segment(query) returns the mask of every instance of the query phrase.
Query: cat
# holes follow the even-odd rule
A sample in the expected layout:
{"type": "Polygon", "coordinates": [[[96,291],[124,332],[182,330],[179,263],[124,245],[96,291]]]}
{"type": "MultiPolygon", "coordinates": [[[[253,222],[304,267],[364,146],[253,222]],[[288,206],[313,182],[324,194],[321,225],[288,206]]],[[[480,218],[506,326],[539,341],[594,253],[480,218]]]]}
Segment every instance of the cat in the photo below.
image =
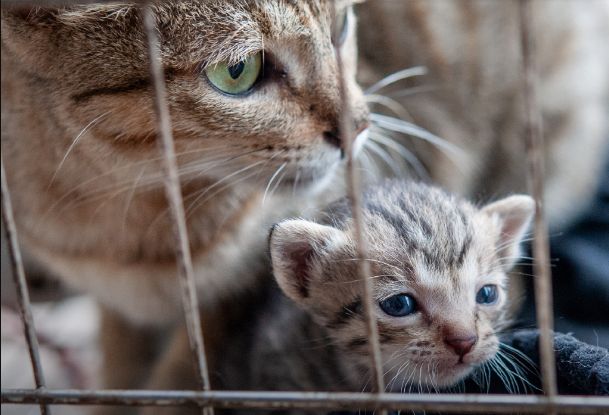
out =
{"type": "MultiPolygon", "coordinates": [[[[20,241],[29,256],[65,282],[96,297],[104,309],[101,338],[107,364],[102,365],[107,379],[105,387],[136,387],[150,354],[135,346],[152,342],[158,331],[182,319],[171,224],[163,186],[162,159],[155,143],[156,132],[145,35],[139,6],[132,4],[95,4],[57,8],[18,6],[2,8],[2,151],[13,201],[20,241]]],[[[342,108],[335,48],[341,52],[354,130],[363,133],[368,126],[368,110],[360,88],[355,84],[355,20],[348,2],[311,1],[297,2],[212,0],[163,2],[151,5],[159,33],[167,90],[200,305],[210,311],[219,299],[253,287],[268,265],[263,252],[268,226],[286,215],[304,211],[333,180],[345,156],[338,129],[342,108]]]]}
{"type": "MultiPolygon", "coordinates": [[[[408,157],[409,167],[402,173],[430,181],[452,192],[480,203],[505,194],[528,192],[525,141],[526,116],[523,101],[523,74],[520,41],[518,0],[430,0],[384,1],[366,1],[358,6],[359,82],[367,88],[367,96],[373,111],[367,157],[383,154],[375,161],[382,166],[387,159],[400,172],[398,152],[408,157]],[[399,131],[405,131],[423,138],[409,137],[399,131]],[[437,146],[438,137],[449,142],[437,146]],[[384,84],[376,83],[388,75],[384,84]],[[429,131],[432,135],[411,124],[429,131]]],[[[582,214],[598,187],[604,161],[609,157],[609,50],[606,46],[609,36],[609,3],[604,0],[579,1],[575,0],[557,1],[532,0],[532,34],[536,43],[537,93],[543,128],[545,165],[545,208],[551,233],[562,231],[582,214]]]]}
{"type": "MultiPolygon", "coordinates": [[[[374,318],[378,326],[387,391],[397,392],[446,390],[478,370],[493,366],[500,346],[498,335],[508,324],[508,273],[520,257],[519,245],[526,233],[534,211],[534,199],[524,195],[512,195],[479,208],[438,188],[418,183],[393,180],[371,188],[362,194],[365,231],[369,247],[368,257],[373,273],[374,318]]],[[[363,288],[357,270],[353,223],[348,200],[342,199],[332,204],[314,221],[302,219],[286,219],[273,227],[269,239],[269,250],[276,284],[271,283],[256,297],[244,296],[241,300],[225,304],[225,316],[233,334],[214,372],[216,388],[234,390],[335,391],[369,391],[371,378],[369,345],[363,308],[363,288]]],[[[182,358],[188,354],[187,341],[183,341],[182,358]]]]}

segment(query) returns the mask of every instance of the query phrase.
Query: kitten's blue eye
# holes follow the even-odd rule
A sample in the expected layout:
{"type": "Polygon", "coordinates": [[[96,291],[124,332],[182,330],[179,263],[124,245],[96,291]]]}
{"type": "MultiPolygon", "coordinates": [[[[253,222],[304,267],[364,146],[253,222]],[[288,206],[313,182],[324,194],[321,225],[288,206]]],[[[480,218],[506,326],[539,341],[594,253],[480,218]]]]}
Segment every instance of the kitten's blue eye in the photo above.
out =
{"type": "Polygon", "coordinates": [[[497,290],[497,286],[489,284],[482,287],[478,292],[476,296],[476,302],[480,304],[492,304],[497,300],[498,296],[497,290]]]}
{"type": "Polygon", "coordinates": [[[387,314],[391,316],[398,317],[406,316],[415,312],[416,310],[416,303],[413,297],[409,295],[405,294],[399,294],[388,298],[380,302],[379,304],[382,310],[387,314]]]}

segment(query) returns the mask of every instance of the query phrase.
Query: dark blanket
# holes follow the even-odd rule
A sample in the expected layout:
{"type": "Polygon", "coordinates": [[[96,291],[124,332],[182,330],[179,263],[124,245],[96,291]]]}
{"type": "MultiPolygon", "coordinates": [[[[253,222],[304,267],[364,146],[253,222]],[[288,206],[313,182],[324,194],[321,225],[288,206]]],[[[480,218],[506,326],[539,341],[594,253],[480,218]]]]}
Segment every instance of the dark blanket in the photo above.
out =
{"type": "MultiPolygon", "coordinates": [[[[609,351],[604,348],[584,343],[567,334],[556,333],[554,337],[558,390],[560,394],[571,395],[600,395],[609,396],[609,351]]],[[[502,338],[502,343],[519,351],[532,361],[535,366],[539,368],[539,351],[538,346],[539,334],[537,330],[519,330],[502,338]]],[[[511,393],[509,388],[514,389],[514,384],[507,387],[497,374],[493,374],[490,383],[490,387],[487,391],[486,384],[483,389],[473,380],[465,381],[465,390],[461,389],[460,392],[473,393],[511,393]]],[[[526,364],[522,364],[522,371],[528,383],[525,387],[525,381],[515,380],[520,393],[535,394],[541,393],[541,381],[538,369],[532,368],[525,369],[526,364]]],[[[365,412],[335,411],[328,415],[361,415],[365,412]]],[[[391,415],[397,415],[397,412],[390,412],[391,415]]],[[[524,359],[520,356],[519,360],[523,363],[524,359]]],[[[366,415],[373,414],[366,411],[366,415]]]]}
{"type": "MultiPolygon", "coordinates": [[[[589,395],[609,395],[609,353],[607,349],[587,344],[576,339],[572,335],[556,333],[554,339],[558,389],[560,394],[589,395]]],[[[504,343],[522,352],[533,361],[539,369],[538,330],[519,330],[501,339],[504,343]]],[[[539,374],[534,371],[527,371],[527,380],[537,388],[541,388],[539,374]]],[[[493,379],[491,393],[507,393],[506,387],[497,379],[493,379]]],[[[468,392],[476,392],[478,388],[474,385],[468,384],[468,392]]]]}

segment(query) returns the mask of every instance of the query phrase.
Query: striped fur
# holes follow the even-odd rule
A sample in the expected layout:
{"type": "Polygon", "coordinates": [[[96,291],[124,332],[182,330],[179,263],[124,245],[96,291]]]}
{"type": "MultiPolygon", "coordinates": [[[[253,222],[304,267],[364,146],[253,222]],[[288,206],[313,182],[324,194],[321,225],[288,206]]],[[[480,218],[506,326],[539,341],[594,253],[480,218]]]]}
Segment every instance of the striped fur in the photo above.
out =
{"type": "MultiPolygon", "coordinates": [[[[513,196],[480,208],[435,188],[420,184],[391,181],[365,192],[363,201],[366,235],[369,245],[368,259],[373,273],[374,316],[377,321],[388,390],[432,390],[452,386],[495,355],[498,347],[497,331],[506,326],[508,273],[518,254],[518,247],[533,213],[533,201],[527,196],[513,196]],[[400,293],[412,294],[420,310],[409,316],[398,318],[385,315],[378,304],[381,300],[400,293]],[[478,339],[470,352],[461,357],[445,343],[446,331],[473,332],[478,339]],[[493,305],[478,305],[475,300],[477,291],[487,283],[499,286],[499,299],[493,305]]],[[[264,360],[254,357],[253,362],[280,362],[289,366],[285,373],[299,373],[307,365],[318,365],[320,357],[329,354],[336,357],[334,364],[338,377],[345,380],[332,385],[333,390],[365,390],[369,379],[369,350],[362,304],[362,287],[357,276],[352,219],[344,199],[328,208],[319,224],[301,220],[287,220],[275,226],[270,239],[271,256],[275,277],[284,293],[304,311],[299,314],[283,301],[282,308],[266,314],[258,321],[265,326],[255,336],[257,346],[273,356],[264,360]],[[319,349],[308,348],[305,343],[320,340],[319,349]],[[305,257],[300,253],[307,242],[311,251],[305,257]],[[315,326],[315,340],[306,335],[315,326]],[[300,346],[292,344],[295,340],[290,334],[294,335],[300,346]],[[306,323],[303,333],[300,325],[306,323]]],[[[279,387],[284,380],[279,374],[277,378],[262,364],[255,364],[260,374],[273,379],[273,383],[263,383],[268,388],[279,387]]],[[[315,389],[315,380],[306,377],[300,388],[315,389]]]]}
{"type": "MultiPolygon", "coordinates": [[[[103,365],[105,387],[130,388],[141,386],[148,368],[128,361],[128,356],[153,354],[148,339],[137,335],[141,330],[162,330],[181,321],[182,308],[176,270],[173,229],[163,187],[163,163],[155,141],[156,127],[146,41],[138,2],[36,7],[24,5],[2,6],[2,152],[14,204],[20,240],[31,259],[75,288],[93,295],[102,304],[111,332],[103,333],[106,358],[118,365],[103,365]]],[[[180,0],[156,2],[151,5],[157,25],[190,242],[200,304],[209,310],[225,297],[253,288],[268,267],[264,252],[268,226],[288,214],[315,205],[319,195],[339,169],[344,154],[337,130],[342,108],[333,35],[335,13],[330,0],[295,1],[291,0],[180,0]],[[263,75],[253,90],[241,98],[221,93],[207,79],[204,69],[221,61],[231,64],[257,52],[264,53],[263,75]]],[[[368,113],[361,89],[356,85],[355,20],[350,18],[340,49],[351,99],[350,108],[359,130],[367,125],[368,113]]],[[[351,1],[337,2],[337,12],[343,11],[351,1]]]]}

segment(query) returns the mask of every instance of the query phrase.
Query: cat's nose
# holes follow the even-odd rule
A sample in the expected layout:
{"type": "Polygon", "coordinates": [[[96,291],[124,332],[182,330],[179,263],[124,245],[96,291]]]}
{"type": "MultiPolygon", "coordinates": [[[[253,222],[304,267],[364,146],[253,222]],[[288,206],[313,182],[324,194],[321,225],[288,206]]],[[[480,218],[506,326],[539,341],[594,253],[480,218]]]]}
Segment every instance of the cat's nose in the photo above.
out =
{"type": "Polygon", "coordinates": [[[324,139],[327,143],[340,149],[342,149],[342,141],[339,134],[338,129],[334,129],[330,131],[325,131],[323,134],[324,139]]]}
{"type": "Polygon", "coordinates": [[[462,357],[471,351],[478,339],[476,335],[464,335],[466,336],[450,337],[445,337],[444,341],[448,346],[454,350],[456,354],[462,357]]]}
{"type": "MultiPolygon", "coordinates": [[[[330,144],[342,150],[344,150],[339,128],[336,128],[323,132],[323,136],[325,141],[330,144]]],[[[365,120],[361,121],[359,120],[354,123],[354,130],[355,136],[359,135],[363,131],[369,127],[369,123],[365,120]]]]}

